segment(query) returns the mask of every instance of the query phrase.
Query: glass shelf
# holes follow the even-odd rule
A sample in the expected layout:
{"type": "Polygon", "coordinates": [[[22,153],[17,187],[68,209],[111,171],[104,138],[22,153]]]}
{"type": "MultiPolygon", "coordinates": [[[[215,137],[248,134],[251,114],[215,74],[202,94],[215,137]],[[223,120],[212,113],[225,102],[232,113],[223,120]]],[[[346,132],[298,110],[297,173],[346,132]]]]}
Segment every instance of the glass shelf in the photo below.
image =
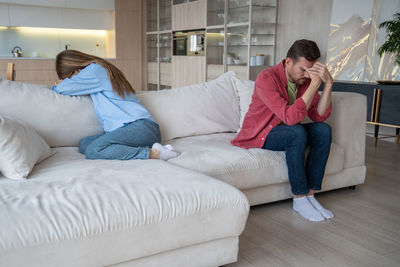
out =
{"type": "Polygon", "coordinates": [[[224,13],[225,4],[225,0],[211,0],[213,1],[208,1],[207,6],[207,26],[224,25],[225,16],[224,13]]]}
{"type": "Polygon", "coordinates": [[[276,8],[276,5],[265,5],[257,4],[253,4],[252,6],[253,8],[262,9],[272,9],[276,8]]]}
{"type": "Polygon", "coordinates": [[[160,62],[171,62],[171,58],[172,52],[171,48],[172,46],[172,33],[165,33],[159,35],[159,43],[160,53],[159,51],[160,62]]]}
{"type": "Polygon", "coordinates": [[[167,30],[171,30],[172,28],[171,11],[172,13],[172,1],[170,0],[159,0],[159,31],[167,30]]]}
{"type": "Polygon", "coordinates": [[[154,90],[154,89],[155,87],[157,91],[158,86],[154,87],[154,83],[155,84],[157,85],[158,75],[158,35],[156,34],[149,34],[146,36],[147,38],[147,86],[148,90],[154,90]]]}
{"type": "Polygon", "coordinates": [[[223,64],[223,53],[225,37],[224,30],[220,28],[221,29],[208,29],[206,33],[206,45],[207,49],[206,54],[206,64],[223,64]]]}
{"type": "Polygon", "coordinates": [[[248,30],[248,26],[243,26],[239,27],[228,27],[227,32],[227,59],[225,63],[235,65],[237,64],[233,64],[235,60],[239,60],[241,62],[247,62],[248,48],[248,35],[249,37],[248,30]]]}
{"type": "Polygon", "coordinates": [[[147,0],[146,3],[147,22],[146,25],[147,32],[156,31],[157,31],[157,1],[159,0],[147,0]]]}
{"type": "Polygon", "coordinates": [[[275,27],[276,25],[276,23],[270,22],[254,22],[254,20],[251,24],[252,27],[257,26],[271,26],[275,27]]]}
{"type": "Polygon", "coordinates": [[[172,0],[146,0],[147,14],[147,26],[146,39],[147,43],[146,47],[147,51],[147,90],[157,90],[171,88],[171,82],[172,42],[172,0]]]}
{"type": "Polygon", "coordinates": [[[249,15],[250,7],[247,0],[228,0],[228,24],[239,23],[248,23],[249,21],[249,15]]]}
{"type": "Polygon", "coordinates": [[[256,35],[263,36],[270,35],[274,36],[276,34],[274,33],[251,33],[252,36],[256,36],[254,35],[258,36],[256,35]]]}

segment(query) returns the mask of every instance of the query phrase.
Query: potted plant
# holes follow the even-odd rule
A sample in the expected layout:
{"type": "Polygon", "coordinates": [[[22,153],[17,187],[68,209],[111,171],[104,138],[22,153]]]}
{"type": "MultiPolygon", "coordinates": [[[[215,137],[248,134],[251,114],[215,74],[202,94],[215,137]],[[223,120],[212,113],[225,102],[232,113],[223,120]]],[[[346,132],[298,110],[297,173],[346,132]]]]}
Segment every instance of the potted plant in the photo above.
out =
{"type": "Polygon", "coordinates": [[[395,64],[399,66],[400,66],[400,13],[397,13],[393,15],[394,19],[383,22],[379,25],[379,28],[385,28],[387,33],[388,38],[386,42],[377,50],[378,55],[381,56],[386,52],[390,53],[394,53],[396,57],[395,60],[395,64]]]}

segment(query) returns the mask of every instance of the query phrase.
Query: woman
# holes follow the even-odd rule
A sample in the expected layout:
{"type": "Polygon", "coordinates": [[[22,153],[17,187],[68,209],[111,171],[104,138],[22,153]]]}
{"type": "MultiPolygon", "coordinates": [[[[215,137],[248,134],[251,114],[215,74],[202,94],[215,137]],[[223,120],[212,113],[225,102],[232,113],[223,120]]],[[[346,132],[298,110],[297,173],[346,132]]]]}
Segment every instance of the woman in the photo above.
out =
{"type": "Polygon", "coordinates": [[[171,146],[162,146],[159,127],[150,114],[135,95],[135,91],[119,69],[110,63],[101,58],[74,50],[66,50],[59,53],[56,58],[56,71],[60,80],[51,88],[58,93],[71,96],[82,95],[90,95],[99,120],[106,134],[89,136],[82,139],[79,144],[79,152],[85,155],[87,159],[117,159],[121,160],[138,159],[159,159],[166,160],[178,156],[171,146]]]}

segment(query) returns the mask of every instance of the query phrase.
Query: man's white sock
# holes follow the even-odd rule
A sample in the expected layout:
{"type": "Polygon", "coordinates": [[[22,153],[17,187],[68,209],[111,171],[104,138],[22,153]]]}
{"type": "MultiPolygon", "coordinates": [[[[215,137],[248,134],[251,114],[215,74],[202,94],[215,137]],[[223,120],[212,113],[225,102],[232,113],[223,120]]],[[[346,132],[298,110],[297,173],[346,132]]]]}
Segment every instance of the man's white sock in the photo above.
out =
{"type": "Polygon", "coordinates": [[[165,147],[158,143],[154,143],[152,147],[152,148],[158,150],[160,154],[160,159],[166,161],[170,159],[178,156],[178,153],[165,147]]]}
{"type": "Polygon", "coordinates": [[[316,200],[314,196],[307,196],[308,199],[314,207],[316,209],[327,219],[330,219],[334,217],[334,214],[330,211],[326,209],[316,200]]]}
{"type": "Polygon", "coordinates": [[[307,219],[311,221],[322,221],[325,219],[324,218],[319,211],[315,209],[306,196],[302,197],[296,198],[293,198],[293,209],[299,213],[302,216],[307,219]]]}

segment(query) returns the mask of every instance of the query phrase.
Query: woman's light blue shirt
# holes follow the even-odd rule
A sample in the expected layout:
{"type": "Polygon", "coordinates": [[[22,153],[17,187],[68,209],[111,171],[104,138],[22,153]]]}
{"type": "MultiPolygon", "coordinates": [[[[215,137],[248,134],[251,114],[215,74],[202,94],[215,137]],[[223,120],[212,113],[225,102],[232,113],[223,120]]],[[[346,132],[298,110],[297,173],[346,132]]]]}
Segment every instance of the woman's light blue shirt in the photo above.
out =
{"type": "Polygon", "coordinates": [[[111,83],[108,76],[107,70],[102,66],[96,63],[92,63],[80,71],[77,75],[65,79],[59,84],[51,89],[60,94],[73,96],[82,95],[90,95],[98,118],[103,127],[106,132],[112,131],[128,123],[141,119],[149,119],[155,121],[145,107],[140,104],[140,100],[133,94],[125,95],[125,99],[123,99],[117,94],[113,92],[111,83]]]}

